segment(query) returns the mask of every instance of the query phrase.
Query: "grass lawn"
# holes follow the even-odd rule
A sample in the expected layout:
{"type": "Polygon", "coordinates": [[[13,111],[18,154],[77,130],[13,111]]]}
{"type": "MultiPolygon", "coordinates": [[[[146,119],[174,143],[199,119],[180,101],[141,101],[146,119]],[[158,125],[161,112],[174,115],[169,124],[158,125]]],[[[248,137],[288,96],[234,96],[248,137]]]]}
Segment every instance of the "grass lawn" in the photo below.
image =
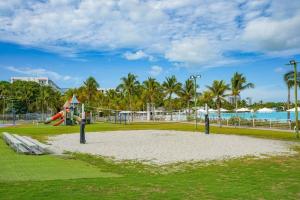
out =
{"type": "MultiPolygon", "coordinates": [[[[126,125],[122,124],[102,123],[95,123],[97,124],[86,125],[86,132],[106,131],[123,130],[168,130],[191,131],[195,131],[194,125],[189,123],[134,123],[126,125]]],[[[23,135],[29,135],[37,139],[41,140],[45,140],[49,136],[57,134],[68,133],[74,133],[79,132],[79,126],[56,126],[56,127],[48,125],[41,124],[39,125],[20,125],[16,127],[8,127],[0,129],[1,132],[7,131],[8,132],[15,133],[23,135]]],[[[228,134],[245,135],[263,138],[275,139],[296,141],[300,141],[295,138],[295,134],[290,132],[284,131],[261,130],[255,129],[234,128],[224,127],[220,128],[216,126],[211,126],[211,133],[222,134],[228,134]]],[[[199,124],[197,132],[204,132],[204,126],[199,124]]]]}
{"type": "MultiPolygon", "coordinates": [[[[163,166],[152,166],[131,162],[124,162],[118,163],[98,157],[81,154],[73,154],[67,157],[61,157],[49,155],[42,156],[19,155],[10,150],[0,139],[0,199],[300,199],[300,148],[295,149],[298,153],[292,156],[279,156],[262,159],[245,158],[207,164],[200,163],[163,166]]],[[[143,129],[164,129],[193,131],[195,127],[191,124],[167,123],[160,124],[156,123],[148,124],[138,123],[130,125],[118,125],[102,123],[87,126],[87,131],[99,131],[143,129]]],[[[33,136],[39,139],[44,139],[49,135],[78,132],[80,127],[62,127],[24,125],[19,127],[1,128],[0,130],[33,136]]],[[[259,137],[287,140],[295,140],[294,134],[286,132],[268,131],[263,131],[251,129],[223,128],[212,127],[212,132],[216,133],[248,135],[259,137]]]]}

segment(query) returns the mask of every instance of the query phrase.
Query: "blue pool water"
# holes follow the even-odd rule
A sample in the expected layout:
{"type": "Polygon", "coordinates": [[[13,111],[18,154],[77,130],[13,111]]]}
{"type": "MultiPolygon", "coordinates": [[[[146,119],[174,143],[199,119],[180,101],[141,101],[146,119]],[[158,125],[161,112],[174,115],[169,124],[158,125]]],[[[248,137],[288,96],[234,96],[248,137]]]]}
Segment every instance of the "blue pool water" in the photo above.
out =
{"type": "MultiPolygon", "coordinates": [[[[287,112],[281,112],[263,113],[254,113],[248,112],[246,113],[221,113],[221,117],[224,119],[229,119],[237,116],[244,119],[250,119],[248,120],[255,118],[253,119],[268,120],[281,121],[285,121],[289,118],[287,118],[288,114],[287,112]]],[[[217,113],[213,112],[215,113],[209,113],[210,117],[213,118],[217,118],[217,113]]],[[[294,112],[290,112],[290,119],[293,120],[295,119],[295,114],[294,112]]],[[[203,114],[200,116],[203,117],[203,114]]]]}

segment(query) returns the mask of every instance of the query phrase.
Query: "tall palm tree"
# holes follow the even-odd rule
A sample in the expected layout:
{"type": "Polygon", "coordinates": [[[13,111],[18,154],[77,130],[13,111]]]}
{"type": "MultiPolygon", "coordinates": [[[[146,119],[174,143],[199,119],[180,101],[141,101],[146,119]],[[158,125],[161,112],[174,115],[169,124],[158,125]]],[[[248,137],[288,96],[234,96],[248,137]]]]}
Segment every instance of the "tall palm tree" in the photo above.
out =
{"type": "Polygon", "coordinates": [[[213,86],[206,86],[211,93],[214,98],[215,98],[218,111],[218,115],[219,125],[221,128],[221,110],[220,112],[222,101],[226,101],[225,98],[227,96],[226,91],[230,89],[229,85],[227,84],[222,80],[221,81],[215,80],[212,85],[213,86]]]}
{"type": "Polygon", "coordinates": [[[88,105],[90,106],[91,101],[93,100],[96,95],[96,94],[98,90],[97,88],[99,88],[99,84],[98,83],[95,79],[95,78],[90,76],[85,82],[84,80],[84,89],[87,96],[88,105]]]}
{"type": "Polygon", "coordinates": [[[125,93],[128,99],[129,103],[129,110],[132,110],[132,98],[135,93],[136,90],[139,84],[139,81],[137,80],[137,76],[133,74],[129,73],[128,73],[127,77],[122,77],[121,80],[122,81],[120,85],[117,88],[117,89],[123,91],[121,92],[125,93]]]}
{"type": "Polygon", "coordinates": [[[240,96],[241,91],[242,91],[249,88],[254,88],[254,84],[252,83],[247,83],[247,80],[245,76],[241,73],[236,72],[231,79],[231,94],[234,98],[235,108],[237,111],[238,104],[237,97],[240,96]]]}
{"type": "Polygon", "coordinates": [[[147,99],[148,103],[152,104],[154,103],[156,98],[159,94],[160,90],[160,86],[159,82],[157,82],[155,78],[148,77],[148,79],[143,82],[143,86],[144,94],[145,99],[147,99]]]}
{"type": "Polygon", "coordinates": [[[191,79],[187,79],[185,82],[185,83],[181,89],[179,93],[179,95],[187,106],[189,116],[190,114],[190,102],[194,96],[195,92],[194,83],[191,79]]]}
{"type": "Polygon", "coordinates": [[[169,108],[170,113],[171,111],[171,121],[172,119],[172,95],[175,94],[179,94],[179,92],[181,89],[182,84],[178,82],[177,81],[176,77],[174,75],[170,77],[166,77],[166,80],[164,81],[162,85],[166,95],[168,96],[169,108]]]}
{"type": "MultiPolygon", "coordinates": [[[[291,105],[290,98],[290,91],[293,86],[294,88],[294,71],[290,71],[286,73],[285,72],[283,79],[284,77],[284,81],[288,89],[287,106],[287,110],[290,109],[290,103],[291,105]]],[[[297,76],[298,88],[300,85],[300,72],[298,72],[297,76]]],[[[288,112],[288,120],[290,120],[290,112],[288,112]]]]}

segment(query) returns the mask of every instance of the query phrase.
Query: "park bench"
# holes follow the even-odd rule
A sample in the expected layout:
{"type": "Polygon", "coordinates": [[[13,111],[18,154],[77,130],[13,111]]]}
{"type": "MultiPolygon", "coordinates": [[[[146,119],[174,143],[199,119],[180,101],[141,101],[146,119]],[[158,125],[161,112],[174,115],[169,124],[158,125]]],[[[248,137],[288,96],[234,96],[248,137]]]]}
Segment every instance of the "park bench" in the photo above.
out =
{"type": "Polygon", "coordinates": [[[21,136],[14,134],[10,134],[6,132],[3,132],[2,136],[6,143],[17,152],[20,153],[37,155],[46,154],[44,153],[49,153],[48,146],[41,143],[29,137],[25,136],[21,136]]]}
{"type": "Polygon", "coordinates": [[[6,132],[4,132],[3,135],[3,137],[7,144],[12,147],[15,151],[19,153],[23,153],[27,154],[30,153],[26,147],[24,146],[22,142],[10,134],[6,132]]]}

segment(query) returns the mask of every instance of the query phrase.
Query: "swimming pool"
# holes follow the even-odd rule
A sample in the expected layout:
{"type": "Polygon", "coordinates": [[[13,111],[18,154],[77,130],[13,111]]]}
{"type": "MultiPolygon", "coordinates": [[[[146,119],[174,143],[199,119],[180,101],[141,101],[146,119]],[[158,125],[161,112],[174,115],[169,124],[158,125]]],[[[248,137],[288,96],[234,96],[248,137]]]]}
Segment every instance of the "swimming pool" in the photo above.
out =
{"type": "MultiPolygon", "coordinates": [[[[244,112],[246,113],[221,113],[221,117],[224,119],[229,119],[237,116],[244,119],[249,119],[249,120],[254,118],[255,119],[265,120],[282,121],[286,121],[288,118],[288,113],[286,112],[279,112],[265,113],[261,113],[253,112],[255,113],[248,112],[244,112]]],[[[208,115],[212,118],[217,118],[218,114],[216,112],[212,112],[208,115]]],[[[295,114],[294,112],[290,112],[290,119],[293,120],[295,119],[295,114]]],[[[202,114],[201,113],[200,118],[204,118],[204,114],[202,114]]]]}

